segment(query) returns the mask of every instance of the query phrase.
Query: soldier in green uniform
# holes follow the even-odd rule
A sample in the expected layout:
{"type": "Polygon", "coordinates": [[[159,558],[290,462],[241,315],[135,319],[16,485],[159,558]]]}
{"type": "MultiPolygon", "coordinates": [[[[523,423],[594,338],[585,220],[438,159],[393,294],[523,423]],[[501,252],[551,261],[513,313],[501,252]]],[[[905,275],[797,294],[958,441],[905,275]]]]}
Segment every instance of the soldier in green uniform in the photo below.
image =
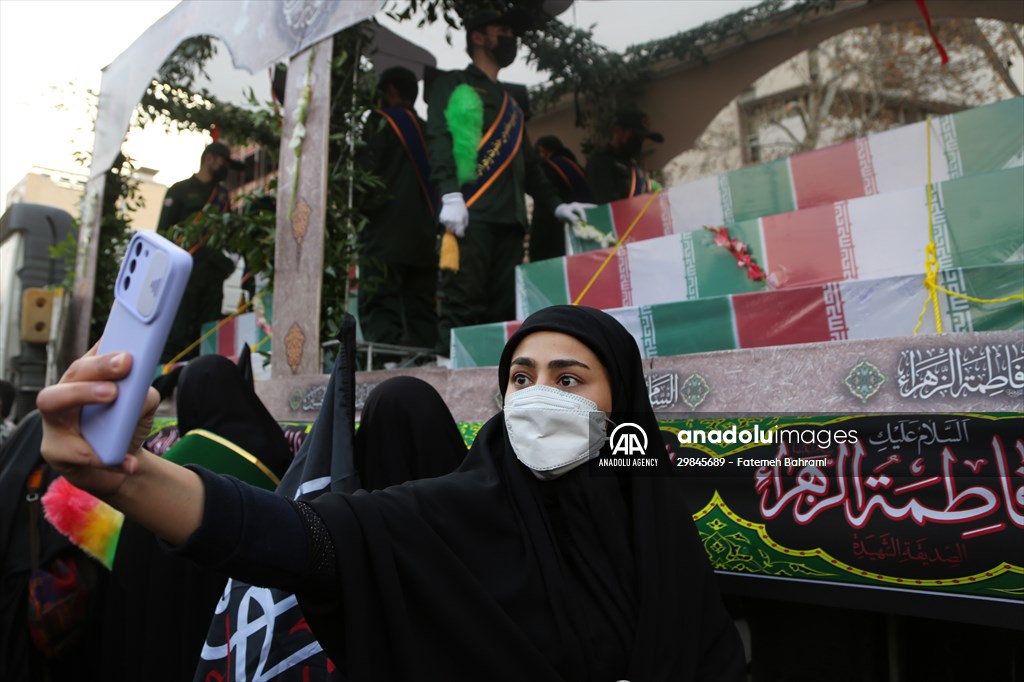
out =
{"type": "Polygon", "coordinates": [[[618,113],[613,126],[610,144],[592,153],[588,158],[585,176],[595,202],[602,204],[651,192],[660,187],[638,164],[644,140],[648,139],[660,143],[664,141],[663,134],[649,131],[649,120],[645,113],[635,110],[627,110],[618,113]]]}
{"type": "Polygon", "coordinates": [[[437,219],[437,201],[431,184],[424,132],[425,125],[412,110],[419,91],[414,72],[401,67],[394,67],[382,73],[377,88],[380,108],[374,111],[368,123],[367,142],[362,160],[366,167],[382,179],[385,188],[380,195],[380,203],[367,211],[368,223],[359,236],[359,315],[362,332],[365,340],[433,349],[437,333],[436,299],[437,283],[437,265],[436,244],[439,231],[437,219]]]}
{"type": "MultiPolygon", "coordinates": [[[[223,283],[235,269],[235,263],[220,251],[204,245],[203,240],[189,248],[193,258],[193,268],[160,361],[168,362],[201,336],[201,324],[220,318],[223,301],[223,283]]],[[[229,209],[228,191],[221,183],[227,176],[228,170],[241,170],[244,166],[241,162],[231,159],[229,148],[224,143],[212,142],[203,152],[199,171],[190,177],[171,186],[166,194],[157,229],[158,233],[167,236],[170,228],[190,218],[208,204],[214,204],[224,211],[229,209]]],[[[185,354],[184,359],[198,356],[198,347],[185,354]]]]}
{"type": "MultiPolygon", "coordinates": [[[[593,202],[583,170],[579,165],[573,152],[565,146],[559,138],[553,135],[548,135],[536,140],[536,151],[541,160],[541,166],[550,184],[555,188],[563,202],[593,202]]],[[[562,223],[549,214],[535,211],[533,215],[530,229],[529,256],[531,262],[560,257],[566,255],[565,242],[565,231],[562,223]]]]}
{"type": "Polygon", "coordinates": [[[467,50],[473,62],[463,71],[446,73],[437,78],[430,91],[427,132],[432,178],[441,196],[440,223],[459,239],[459,272],[442,271],[439,278],[439,316],[437,350],[440,355],[448,355],[451,328],[469,325],[510,320],[515,317],[514,267],[522,262],[527,215],[524,194],[529,193],[535,201],[534,211],[554,212],[561,221],[585,220],[584,204],[562,204],[541,170],[535,152],[526,135],[523,111],[498,79],[499,70],[513,63],[518,45],[517,36],[526,29],[526,16],[515,11],[502,15],[491,10],[474,15],[466,21],[467,50]],[[474,155],[469,164],[465,163],[467,149],[474,155]]]}

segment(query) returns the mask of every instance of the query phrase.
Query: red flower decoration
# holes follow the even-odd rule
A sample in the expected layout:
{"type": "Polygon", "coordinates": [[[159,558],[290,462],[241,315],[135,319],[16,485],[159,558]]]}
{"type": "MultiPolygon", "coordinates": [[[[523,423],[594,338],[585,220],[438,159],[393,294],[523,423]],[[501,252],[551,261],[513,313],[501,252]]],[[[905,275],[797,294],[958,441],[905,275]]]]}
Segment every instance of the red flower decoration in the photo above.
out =
{"type": "Polygon", "coordinates": [[[740,240],[732,238],[726,227],[703,226],[715,235],[712,242],[715,246],[725,249],[736,259],[737,267],[745,269],[750,280],[755,281],[763,281],[767,278],[765,272],[754,262],[753,257],[749,252],[749,246],[740,240]]]}

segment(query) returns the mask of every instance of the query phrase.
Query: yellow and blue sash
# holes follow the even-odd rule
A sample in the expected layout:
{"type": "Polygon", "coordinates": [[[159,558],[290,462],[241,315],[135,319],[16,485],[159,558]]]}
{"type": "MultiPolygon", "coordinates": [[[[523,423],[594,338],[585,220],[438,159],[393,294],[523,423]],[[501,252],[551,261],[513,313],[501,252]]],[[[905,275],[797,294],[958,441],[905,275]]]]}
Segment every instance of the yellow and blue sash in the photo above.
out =
{"type": "Polygon", "coordinates": [[[579,202],[592,202],[592,197],[585,179],[585,174],[578,164],[568,157],[562,156],[553,156],[544,160],[554,171],[571,193],[569,200],[579,202]]]}
{"type": "Polygon", "coordinates": [[[476,180],[462,191],[467,207],[473,205],[505,170],[518,152],[523,137],[524,115],[519,105],[505,91],[500,112],[488,131],[484,134],[478,147],[476,180]]]}
{"type": "Polygon", "coordinates": [[[653,189],[649,176],[634,163],[631,166],[631,185],[628,197],[631,198],[641,194],[650,193],[653,189]]]}
{"type": "Polygon", "coordinates": [[[431,214],[436,214],[437,210],[436,196],[431,181],[429,159],[424,134],[415,115],[409,110],[403,107],[389,107],[376,110],[390,125],[400,140],[411,162],[423,195],[431,214]]]}

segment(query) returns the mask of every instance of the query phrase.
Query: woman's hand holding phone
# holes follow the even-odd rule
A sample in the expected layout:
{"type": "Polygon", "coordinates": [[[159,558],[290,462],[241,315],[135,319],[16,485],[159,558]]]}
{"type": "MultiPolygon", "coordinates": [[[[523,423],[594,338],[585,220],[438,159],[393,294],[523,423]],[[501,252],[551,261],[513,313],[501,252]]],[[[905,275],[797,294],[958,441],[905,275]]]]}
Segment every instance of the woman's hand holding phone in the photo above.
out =
{"type": "Polygon", "coordinates": [[[99,497],[107,497],[118,492],[127,479],[139,466],[138,454],[143,440],[151,428],[153,416],[159,404],[159,394],[153,389],[149,389],[129,447],[129,453],[119,465],[106,466],[80,431],[80,417],[83,406],[91,404],[110,404],[117,398],[119,380],[123,379],[131,370],[132,358],[129,353],[121,352],[97,355],[97,345],[71,365],[58,384],[43,389],[38,395],[37,402],[44,424],[41,452],[48,463],[75,486],[99,497]]]}

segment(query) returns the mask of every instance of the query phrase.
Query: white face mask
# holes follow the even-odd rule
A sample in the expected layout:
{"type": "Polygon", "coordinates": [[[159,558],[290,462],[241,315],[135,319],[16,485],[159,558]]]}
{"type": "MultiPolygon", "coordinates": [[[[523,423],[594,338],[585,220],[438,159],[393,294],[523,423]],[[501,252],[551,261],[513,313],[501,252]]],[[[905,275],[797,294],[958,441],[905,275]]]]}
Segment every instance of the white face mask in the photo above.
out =
{"type": "Polygon", "coordinates": [[[504,418],[510,441],[517,458],[541,480],[553,479],[577,467],[596,455],[607,440],[605,424],[607,419],[605,413],[598,410],[596,403],[586,398],[548,386],[536,385],[512,392],[506,398],[504,406],[504,418]]]}

